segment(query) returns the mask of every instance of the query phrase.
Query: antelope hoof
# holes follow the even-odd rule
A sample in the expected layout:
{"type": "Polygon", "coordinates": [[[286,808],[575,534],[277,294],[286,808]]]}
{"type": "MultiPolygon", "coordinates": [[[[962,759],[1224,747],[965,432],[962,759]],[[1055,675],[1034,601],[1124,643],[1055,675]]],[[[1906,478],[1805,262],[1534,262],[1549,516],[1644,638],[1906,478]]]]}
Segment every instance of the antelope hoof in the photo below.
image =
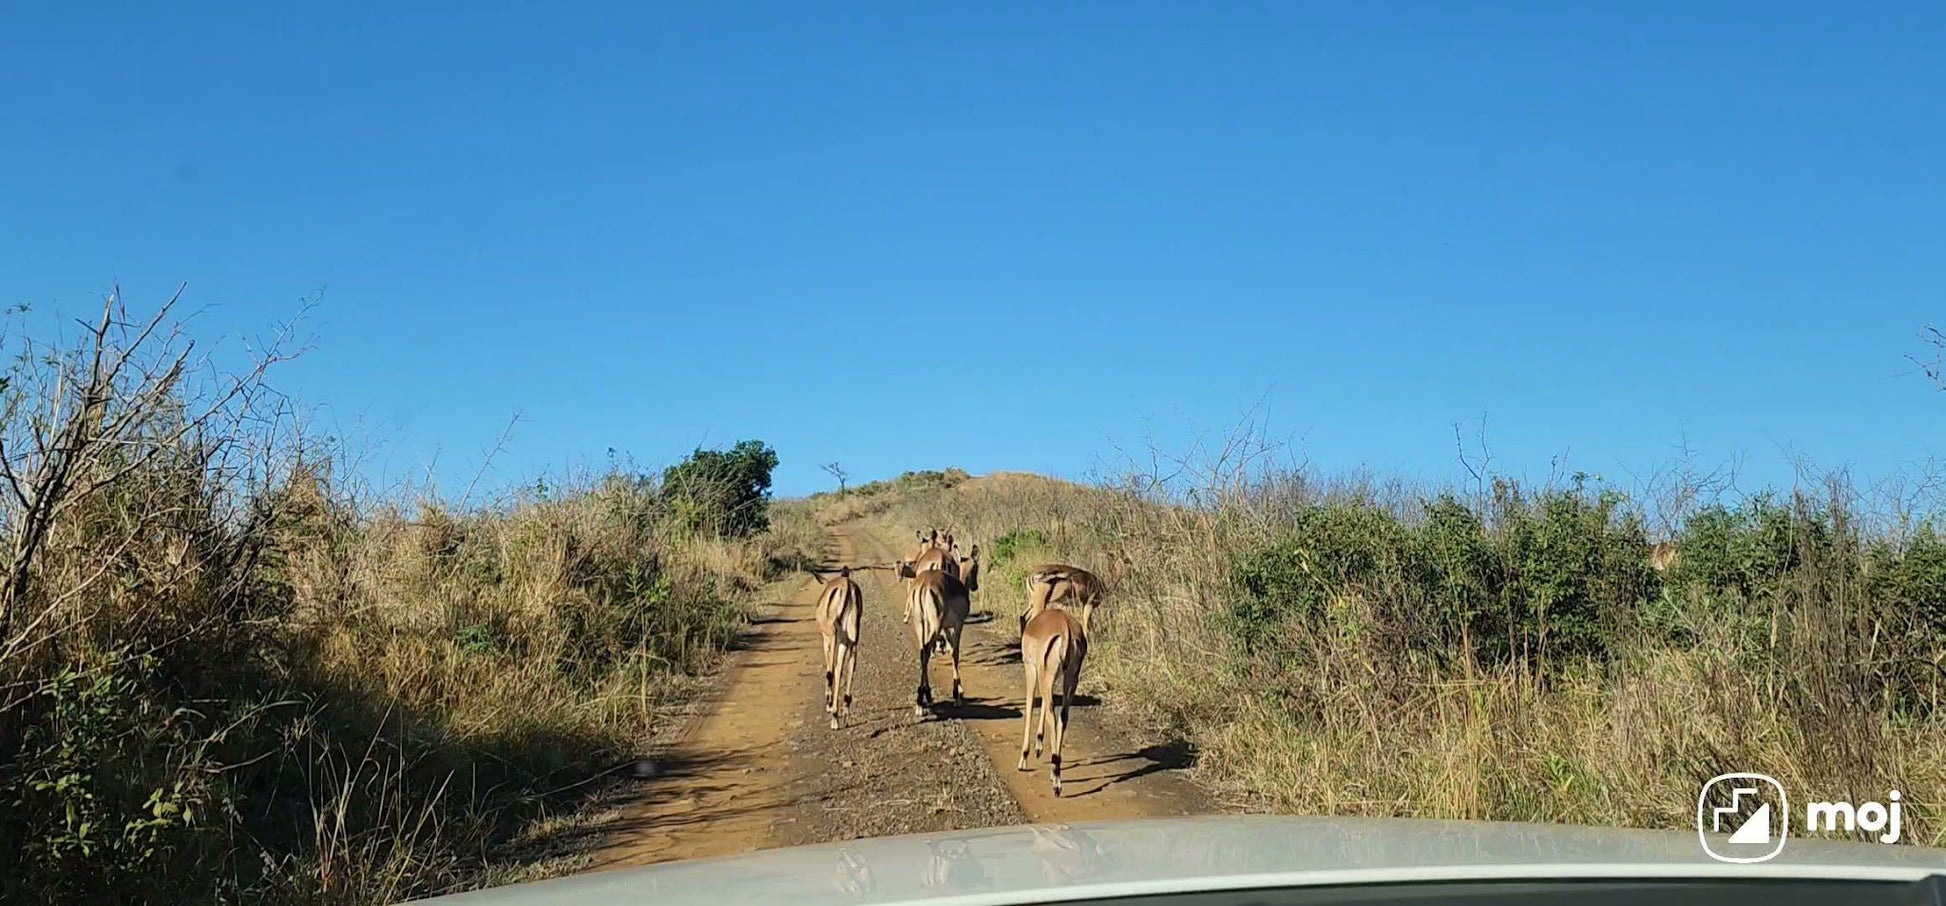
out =
{"type": "Polygon", "coordinates": [[[1027,761],[1027,754],[1023,751],[1016,767],[1017,772],[1024,772],[1030,770],[1027,761]]]}
{"type": "Polygon", "coordinates": [[[839,718],[837,715],[833,714],[830,719],[829,725],[831,730],[837,730],[841,729],[841,723],[839,718]]]}

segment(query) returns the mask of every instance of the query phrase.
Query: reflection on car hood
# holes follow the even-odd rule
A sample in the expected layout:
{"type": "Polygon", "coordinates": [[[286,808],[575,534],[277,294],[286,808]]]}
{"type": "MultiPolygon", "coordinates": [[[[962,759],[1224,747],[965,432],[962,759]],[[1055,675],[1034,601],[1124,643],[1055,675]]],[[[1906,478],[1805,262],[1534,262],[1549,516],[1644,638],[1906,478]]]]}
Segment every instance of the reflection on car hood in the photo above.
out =
{"type": "Polygon", "coordinates": [[[1183,891],[1449,879],[1596,877],[1846,877],[1908,880],[1946,872],[1946,850],[1874,844],[1794,841],[1772,862],[1750,865],[1716,863],[1703,853],[1696,834],[1528,824],[1374,819],[1221,817],[1001,828],[852,841],[598,873],[445,897],[436,902],[481,906],[496,904],[744,904],[863,904],[925,902],[930,906],[1023,903],[1183,891]]]}

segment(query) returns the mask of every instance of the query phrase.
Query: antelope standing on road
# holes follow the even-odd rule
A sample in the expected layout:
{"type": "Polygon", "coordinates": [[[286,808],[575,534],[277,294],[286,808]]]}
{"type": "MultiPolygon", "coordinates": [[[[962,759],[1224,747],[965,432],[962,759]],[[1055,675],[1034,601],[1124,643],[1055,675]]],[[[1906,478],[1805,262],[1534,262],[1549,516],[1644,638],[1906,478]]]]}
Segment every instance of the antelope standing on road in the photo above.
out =
{"type": "MultiPolygon", "coordinates": [[[[909,564],[913,574],[930,569],[944,569],[945,553],[953,544],[950,532],[943,532],[935,527],[929,532],[916,532],[917,544],[908,556],[897,564],[898,575],[905,576],[909,564]]],[[[910,610],[902,614],[902,622],[910,622],[910,610]]]]}
{"type": "MultiPolygon", "coordinates": [[[[970,614],[970,594],[979,590],[978,578],[979,572],[979,545],[973,544],[967,556],[959,557],[956,547],[948,550],[946,556],[940,559],[938,569],[951,575],[960,580],[969,593],[968,610],[970,614]]],[[[945,653],[946,649],[943,637],[936,645],[936,653],[945,653]]]]}
{"type": "MultiPolygon", "coordinates": [[[[961,570],[964,560],[958,556],[956,543],[951,532],[934,529],[930,535],[919,533],[920,544],[908,558],[898,565],[902,576],[908,562],[914,575],[930,570],[947,572],[957,578],[962,578],[961,570]]],[[[942,638],[935,646],[939,653],[945,653],[945,644],[942,638]]],[[[909,622],[910,611],[902,615],[902,622],[909,622]]],[[[978,586],[968,583],[976,591],[978,586]]],[[[977,544],[973,553],[977,556],[977,544]]]]}
{"type": "Polygon", "coordinates": [[[928,551],[910,561],[915,573],[933,570],[946,572],[956,577],[960,575],[960,560],[952,549],[937,548],[928,551]]]}
{"type": "Polygon", "coordinates": [[[1037,570],[1031,581],[1042,588],[1030,590],[1029,616],[1024,621],[1021,650],[1025,679],[1022,746],[1017,770],[1028,770],[1029,745],[1038,758],[1052,724],[1052,741],[1048,748],[1054,796],[1061,796],[1061,751],[1071,706],[1087,650],[1087,627],[1101,596],[1098,590],[1092,594],[1074,593],[1078,612],[1051,606],[1059,582],[1073,584],[1076,573],[1089,574],[1070,567],[1054,570],[1037,570]],[[1034,719],[1034,704],[1037,693],[1041,701],[1041,717],[1037,731],[1034,719]],[[1062,701],[1058,716],[1053,713],[1053,699],[1058,686],[1062,701]]]}
{"type": "MultiPolygon", "coordinates": [[[[926,550],[923,554],[900,565],[901,575],[905,575],[909,564],[911,577],[930,571],[943,572],[962,581],[969,591],[977,591],[978,545],[974,545],[968,557],[960,557],[957,552],[956,543],[951,540],[951,534],[946,534],[943,543],[950,546],[926,550]]],[[[946,653],[946,644],[943,637],[937,641],[935,646],[938,653],[946,653]]],[[[901,621],[908,621],[911,615],[909,611],[901,621]]]]}
{"type": "Polygon", "coordinates": [[[956,546],[951,530],[935,528],[928,531],[916,532],[916,545],[906,559],[916,560],[931,550],[945,550],[956,546]]]}
{"type": "MultiPolygon", "coordinates": [[[[960,641],[964,623],[970,608],[969,587],[955,575],[942,570],[914,571],[912,563],[901,563],[899,574],[908,580],[908,613],[918,647],[919,684],[916,690],[914,716],[923,717],[931,703],[930,660],[936,645],[943,642],[952,659],[953,682],[952,693],[955,706],[963,702],[963,688],[960,675],[960,641]]],[[[967,562],[977,577],[977,547],[967,562]]]]}
{"type": "Polygon", "coordinates": [[[976,542],[970,548],[967,557],[956,557],[956,575],[971,593],[979,591],[979,576],[980,568],[979,559],[980,551],[979,546],[976,542]]]}
{"type": "Polygon", "coordinates": [[[826,691],[825,702],[832,729],[840,729],[842,716],[847,715],[850,707],[862,618],[862,592],[859,585],[850,578],[850,566],[842,566],[838,575],[827,582],[820,595],[815,616],[823,641],[826,691]]]}
{"type": "Polygon", "coordinates": [[[929,533],[922,531],[916,532],[917,539],[916,545],[905,560],[914,561],[929,551],[937,547],[941,530],[934,528],[929,533]]]}

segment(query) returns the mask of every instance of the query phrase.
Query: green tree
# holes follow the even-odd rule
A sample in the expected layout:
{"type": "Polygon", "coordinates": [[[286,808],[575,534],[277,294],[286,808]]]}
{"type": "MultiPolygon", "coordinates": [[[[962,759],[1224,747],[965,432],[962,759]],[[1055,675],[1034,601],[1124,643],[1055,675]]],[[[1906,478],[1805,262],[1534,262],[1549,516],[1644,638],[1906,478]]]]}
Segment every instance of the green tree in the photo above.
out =
{"type": "Polygon", "coordinates": [[[664,470],[662,491],[673,516],[689,530],[722,536],[745,537],[767,529],[772,473],[779,461],[774,450],[759,440],[743,440],[727,451],[698,449],[685,460],[664,470]]]}

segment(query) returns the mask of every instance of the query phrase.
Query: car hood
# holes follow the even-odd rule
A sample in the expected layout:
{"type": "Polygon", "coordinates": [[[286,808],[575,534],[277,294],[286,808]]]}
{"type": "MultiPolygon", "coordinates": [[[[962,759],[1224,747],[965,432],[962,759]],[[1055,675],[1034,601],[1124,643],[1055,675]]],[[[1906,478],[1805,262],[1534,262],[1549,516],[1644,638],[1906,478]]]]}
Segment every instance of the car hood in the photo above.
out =
{"type": "Polygon", "coordinates": [[[1184,891],[1460,879],[1643,877],[1825,877],[1908,880],[1946,873],[1946,850],[1876,844],[1793,841],[1773,861],[1751,865],[1717,863],[1704,854],[1696,834],[1531,824],[1385,819],[1222,817],[1000,828],[860,840],[604,872],[443,897],[430,901],[457,905],[642,903],[727,905],[747,903],[848,904],[917,903],[964,906],[1071,900],[1184,891]]]}

